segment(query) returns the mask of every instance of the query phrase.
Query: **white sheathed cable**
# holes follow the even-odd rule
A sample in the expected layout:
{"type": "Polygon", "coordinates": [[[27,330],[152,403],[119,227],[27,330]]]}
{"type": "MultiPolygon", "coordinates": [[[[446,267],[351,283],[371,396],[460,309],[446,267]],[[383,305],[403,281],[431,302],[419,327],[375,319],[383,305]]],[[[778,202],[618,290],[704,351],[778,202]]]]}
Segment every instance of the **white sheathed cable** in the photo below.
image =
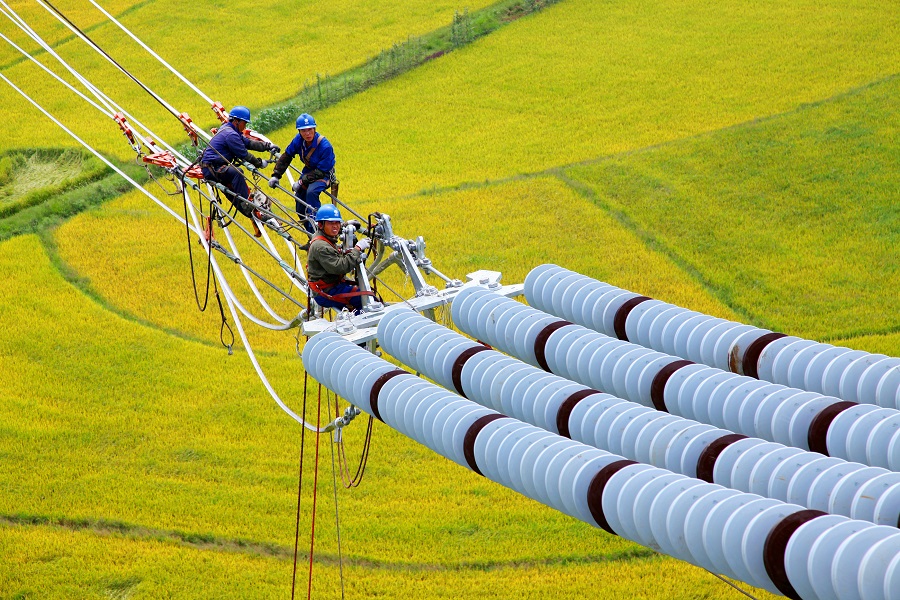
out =
{"type": "MultiPolygon", "coordinates": [[[[0,0],[0,11],[38,44],[43,49],[60,63],[65,68],[90,92],[102,103],[106,106],[109,113],[101,110],[107,117],[112,117],[112,113],[119,112],[123,113],[135,129],[135,135],[141,138],[142,142],[150,148],[150,140],[159,140],[161,144],[178,158],[186,163],[190,162],[173,147],[168,144],[159,136],[94,85],[66,61],[21,18],[4,0],[0,0]],[[146,135],[140,134],[139,129],[145,130],[146,135]]],[[[96,106],[96,104],[92,102],[70,85],[65,84],[87,101],[96,106]]]]}
{"type": "Polygon", "coordinates": [[[211,99],[154,51],[123,25],[114,17],[102,7],[93,0],[88,0],[111,21],[162,64],[200,96],[209,104],[214,104],[211,99]]]}
{"type": "MultiPolygon", "coordinates": [[[[187,226],[193,233],[199,237],[207,253],[211,252],[201,233],[201,228],[197,222],[196,215],[193,210],[193,206],[189,203],[190,211],[193,217],[194,225],[185,222],[183,218],[162,202],[79,137],[51,114],[38,104],[0,71],[0,78],[57,125],[110,168],[147,196],[180,223],[187,226]]],[[[331,427],[319,428],[308,423],[300,416],[295,413],[283,402],[269,382],[256,359],[237,314],[231,303],[233,298],[230,288],[213,255],[211,261],[217,280],[225,293],[227,303],[249,357],[258,375],[269,393],[276,402],[289,416],[309,430],[318,432],[327,431],[331,427]]]]}
{"type": "MultiPolygon", "coordinates": [[[[236,310],[235,305],[246,315],[247,314],[235,297],[211,250],[204,237],[200,236],[201,243],[208,254],[217,280],[220,286],[242,341],[252,364],[264,386],[281,409],[296,421],[311,431],[319,432],[326,431],[328,428],[319,428],[306,422],[303,418],[295,413],[285,404],[269,382],[256,358],[236,310]]],[[[201,229],[196,213],[192,204],[188,203],[189,212],[196,231],[201,229]]]]}
{"type": "MultiPolygon", "coordinates": [[[[37,2],[66,27],[86,43],[106,60],[116,68],[124,72],[124,69],[105,53],[82,33],[70,23],[65,20],[54,10],[42,0],[36,0],[37,2]]],[[[179,115],[178,111],[155,92],[145,85],[146,90],[174,115],[179,115]]]]}
{"type": "MultiPolygon", "coordinates": [[[[241,269],[244,277],[249,287],[262,307],[277,321],[284,325],[290,322],[283,318],[276,313],[261,294],[258,288],[249,273],[246,269],[241,269]]],[[[239,252],[232,236],[228,228],[223,228],[224,233],[232,253],[237,258],[242,260],[239,252]]]]}
{"type": "MultiPolygon", "coordinates": [[[[108,109],[103,107],[85,95],[80,91],[51,70],[25,51],[0,32],[0,37],[18,51],[33,62],[47,73],[74,93],[80,97],[106,116],[111,118],[114,114],[108,109]]],[[[1,6],[0,12],[6,13],[1,6]]]]}
{"type": "MultiPolygon", "coordinates": [[[[110,168],[142,192],[182,224],[185,224],[184,218],[179,215],[144,188],[92,147],[84,141],[31,98],[4,75],[0,73],[1,78],[35,107],[94,155],[110,168]]],[[[191,228],[195,234],[200,235],[200,228],[191,228]]]]}

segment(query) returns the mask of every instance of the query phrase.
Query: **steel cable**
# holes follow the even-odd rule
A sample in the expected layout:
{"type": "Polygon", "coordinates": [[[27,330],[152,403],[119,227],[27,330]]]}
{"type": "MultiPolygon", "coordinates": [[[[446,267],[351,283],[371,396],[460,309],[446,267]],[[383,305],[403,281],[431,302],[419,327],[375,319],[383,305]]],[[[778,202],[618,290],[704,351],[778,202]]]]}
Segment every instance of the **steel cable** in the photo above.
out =
{"type": "MultiPolygon", "coordinates": [[[[9,85],[25,99],[101,161],[131,184],[135,188],[143,193],[161,208],[180,223],[185,224],[200,238],[205,250],[209,253],[209,247],[202,238],[202,229],[197,222],[191,203],[187,204],[194,224],[190,224],[167,205],[163,203],[62,123],[4,75],[0,72],[0,78],[9,85]]],[[[319,431],[319,428],[308,423],[301,417],[295,413],[283,402],[269,382],[257,360],[232,302],[232,294],[225,278],[214,256],[211,261],[216,278],[221,285],[228,307],[248,355],[261,381],[275,402],[292,418],[305,427],[313,431],[319,431]]]]}

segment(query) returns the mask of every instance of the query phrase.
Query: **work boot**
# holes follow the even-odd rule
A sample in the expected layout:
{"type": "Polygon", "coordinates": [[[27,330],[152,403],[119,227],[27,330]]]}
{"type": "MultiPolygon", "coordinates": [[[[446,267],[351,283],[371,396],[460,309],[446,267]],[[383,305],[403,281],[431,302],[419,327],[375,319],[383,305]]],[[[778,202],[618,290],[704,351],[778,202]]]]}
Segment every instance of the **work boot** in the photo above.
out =
{"type": "Polygon", "coordinates": [[[253,226],[254,232],[254,236],[259,239],[262,235],[262,233],[259,228],[255,219],[251,219],[251,222],[253,226]]]}

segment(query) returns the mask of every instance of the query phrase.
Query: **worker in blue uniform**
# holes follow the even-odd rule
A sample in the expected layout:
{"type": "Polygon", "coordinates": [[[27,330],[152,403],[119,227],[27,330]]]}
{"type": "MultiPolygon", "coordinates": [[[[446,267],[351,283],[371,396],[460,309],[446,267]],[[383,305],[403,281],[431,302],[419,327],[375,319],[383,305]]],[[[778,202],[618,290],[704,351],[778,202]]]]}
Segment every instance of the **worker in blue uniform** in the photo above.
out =
{"type": "Polygon", "coordinates": [[[249,109],[243,106],[236,106],[229,112],[229,121],[220,127],[201,156],[200,163],[204,178],[208,181],[222,183],[231,193],[226,195],[231,203],[245,216],[251,219],[258,238],[260,234],[251,214],[255,207],[243,174],[233,163],[237,161],[248,162],[258,169],[266,167],[269,161],[249,154],[248,150],[259,152],[277,152],[281,149],[271,143],[250,139],[242,134],[250,122],[251,115],[249,109]]]}
{"type": "Polygon", "coordinates": [[[332,145],[326,138],[316,131],[316,120],[310,115],[304,112],[296,121],[297,134],[278,159],[269,182],[270,187],[276,188],[282,175],[286,172],[294,156],[299,156],[303,164],[300,179],[294,189],[297,200],[296,205],[297,213],[305,218],[307,230],[314,234],[316,230],[313,226],[314,216],[321,205],[320,194],[334,182],[335,155],[332,145]]]}

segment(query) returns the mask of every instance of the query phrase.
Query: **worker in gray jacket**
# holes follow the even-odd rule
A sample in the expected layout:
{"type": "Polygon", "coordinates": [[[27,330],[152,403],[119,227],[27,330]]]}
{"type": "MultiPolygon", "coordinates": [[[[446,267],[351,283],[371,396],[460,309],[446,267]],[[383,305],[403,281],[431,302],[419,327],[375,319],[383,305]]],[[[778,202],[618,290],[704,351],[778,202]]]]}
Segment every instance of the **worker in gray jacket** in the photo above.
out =
{"type": "Polygon", "coordinates": [[[360,291],[353,281],[347,279],[346,275],[358,266],[362,254],[370,247],[371,242],[368,237],[362,237],[353,248],[345,249],[338,246],[338,239],[342,224],[342,218],[336,206],[331,203],[320,206],[316,214],[317,231],[310,241],[307,268],[309,288],[316,303],[325,308],[362,310],[362,296],[373,296],[372,292],[360,291]]]}

